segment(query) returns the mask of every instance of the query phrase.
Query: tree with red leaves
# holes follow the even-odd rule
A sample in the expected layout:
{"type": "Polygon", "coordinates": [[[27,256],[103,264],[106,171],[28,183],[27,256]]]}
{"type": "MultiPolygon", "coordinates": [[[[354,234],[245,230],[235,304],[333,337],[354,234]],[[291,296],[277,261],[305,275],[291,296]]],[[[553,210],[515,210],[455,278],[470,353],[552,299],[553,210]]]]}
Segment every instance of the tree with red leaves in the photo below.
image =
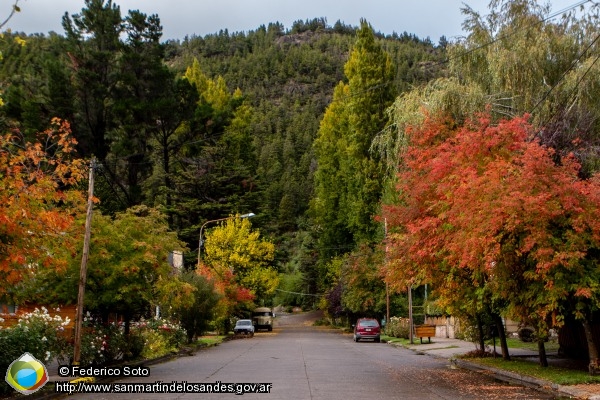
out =
{"type": "MultiPolygon", "coordinates": [[[[536,327],[541,365],[547,365],[543,344],[550,327],[559,327],[568,313],[582,322],[588,338],[591,373],[598,369],[598,352],[591,336],[590,317],[600,304],[600,270],[597,265],[600,246],[600,182],[597,175],[586,181],[578,178],[579,165],[572,156],[562,157],[557,164],[554,152],[533,140],[533,132],[525,117],[504,121],[492,126],[489,115],[482,115],[479,119],[458,127],[451,122],[429,119],[421,126],[410,131],[410,141],[399,176],[397,204],[384,206],[386,219],[395,232],[390,239],[394,255],[389,282],[403,288],[407,283],[433,283],[443,305],[451,311],[475,315],[483,310],[491,313],[500,324],[500,312],[504,312],[536,327]]],[[[508,359],[508,350],[503,342],[503,355],[508,359]]]]}
{"type": "Polygon", "coordinates": [[[64,269],[67,265],[69,257],[76,253],[77,237],[70,234],[72,229],[77,228],[74,224],[75,215],[85,214],[85,193],[75,189],[75,185],[86,176],[84,160],[72,158],[75,142],[71,135],[70,128],[67,122],[54,119],[51,128],[40,134],[36,142],[28,142],[17,132],[0,136],[0,296],[14,299],[15,293],[9,292],[26,277],[34,275],[36,270],[40,268],[64,269]]]}

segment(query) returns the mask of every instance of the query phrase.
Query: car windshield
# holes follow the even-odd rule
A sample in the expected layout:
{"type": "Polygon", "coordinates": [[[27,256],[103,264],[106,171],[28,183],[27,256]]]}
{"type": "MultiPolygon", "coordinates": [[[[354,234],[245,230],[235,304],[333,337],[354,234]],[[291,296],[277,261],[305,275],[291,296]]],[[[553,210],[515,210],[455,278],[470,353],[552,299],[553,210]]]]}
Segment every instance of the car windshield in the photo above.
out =
{"type": "Polygon", "coordinates": [[[377,321],[373,320],[366,320],[364,321],[360,321],[359,324],[360,326],[365,327],[377,327],[378,325],[377,321]]]}
{"type": "Polygon", "coordinates": [[[251,325],[251,321],[247,320],[241,320],[237,322],[236,325],[251,325]]]}
{"type": "Polygon", "coordinates": [[[255,312],[254,311],[253,316],[257,317],[264,316],[270,316],[270,312],[255,312]]]}

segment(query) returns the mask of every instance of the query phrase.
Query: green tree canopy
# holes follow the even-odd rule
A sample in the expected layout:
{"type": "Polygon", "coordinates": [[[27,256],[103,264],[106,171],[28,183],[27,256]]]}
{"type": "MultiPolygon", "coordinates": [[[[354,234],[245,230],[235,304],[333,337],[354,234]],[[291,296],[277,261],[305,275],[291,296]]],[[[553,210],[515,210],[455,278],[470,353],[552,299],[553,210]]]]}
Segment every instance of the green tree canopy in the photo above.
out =
{"type": "MultiPolygon", "coordinates": [[[[180,281],[174,269],[168,264],[168,254],[174,250],[183,251],[185,247],[174,232],[169,231],[165,215],[156,210],[141,205],[118,214],[114,218],[103,215],[96,211],[93,216],[89,257],[87,269],[88,273],[85,297],[85,308],[90,311],[107,319],[109,313],[122,314],[127,322],[134,318],[150,314],[157,305],[167,309],[170,305],[180,307],[192,304],[191,290],[184,282],[180,281]]],[[[45,289],[40,297],[53,304],[72,304],[76,301],[80,262],[80,257],[66,272],[59,274],[39,275],[37,285],[45,289]]]]}

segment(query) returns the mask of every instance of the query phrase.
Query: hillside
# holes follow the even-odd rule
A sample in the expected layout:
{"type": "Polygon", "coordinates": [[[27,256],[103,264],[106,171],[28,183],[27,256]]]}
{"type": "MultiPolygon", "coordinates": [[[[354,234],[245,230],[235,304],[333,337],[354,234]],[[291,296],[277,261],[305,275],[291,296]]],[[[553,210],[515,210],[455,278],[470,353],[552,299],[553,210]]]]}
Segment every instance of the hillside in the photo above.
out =
{"type": "MultiPolygon", "coordinates": [[[[298,21],[289,29],[274,23],[246,33],[221,32],[203,37],[188,37],[181,41],[160,42],[159,35],[147,35],[137,43],[121,40],[109,51],[95,47],[96,43],[76,34],[22,37],[26,42],[25,47],[13,40],[15,35],[7,35],[2,43],[3,60],[0,76],[5,88],[3,114],[5,127],[18,127],[27,135],[43,129],[54,115],[70,120],[79,141],[81,156],[98,155],[105,168],[99,179],[97,194],[102,212],[111,214],[136,204],[161,205],[169,215],[170,225],[192,249],[187,261],[192,263],[199,225],[204,221],[239,212],[252,211],[258,215],[252,222],[278,244],[278,266],[281,271],[296,272],[313,268],[316,256],[308,211],[313,192],[313,176],[316,166],[313,144],[325,109],[331,102],[335,85],[345,80],[344,66],[356,39],[356,28],[338,23],[330,27],[322,18],[309,21],[298,21]],[[177,105],[192,98],[172,86],[195,62],[214,93],[200,92],[199,104],[186,112],[177,105]],[[171,130],[160,133],[152,121],[169,119],[171,130]],[[91,107],[102,113],[86,118],[85,111],[91,107]],[[225,100],[220,109],[212,99],[219,96],[225,100]],[[165,115],[159,115],[169,107],[176,107],[165,115]],[[90,96],[99,102],[88,103],[90,96]],[[178,103],[169,105],[178,96],[178,103]]],[[[389,83],[397,95],[442,74],[445,49],[406,33],[392,36],[376,34],[377,41],[391,57],[395,66],[395,79],[389,83]]]]}

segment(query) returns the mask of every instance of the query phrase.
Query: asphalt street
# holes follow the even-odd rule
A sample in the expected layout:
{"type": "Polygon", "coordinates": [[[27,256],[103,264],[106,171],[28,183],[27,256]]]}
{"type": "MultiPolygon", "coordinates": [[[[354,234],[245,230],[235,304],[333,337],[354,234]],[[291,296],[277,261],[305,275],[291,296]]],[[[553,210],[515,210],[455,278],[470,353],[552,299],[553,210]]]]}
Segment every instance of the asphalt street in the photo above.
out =
{"type": "MultiPolygon", "coordinates": [[[[335,330],[312,326],[311,314],[278,316],[274,332],[259,332],[252,338],[232,340],[215,347],[199,351],[192,356],[186,356],[152,366],[148,377],[123,379],[112,382],[111,388],[126,389],[126,384],[145,383],[150,387],[158,381],[167,384],[184,382],[191,389],[194,383],[205,389],[210,385],[243,390],[269,389],[269,393],[243,393],[243,399],[326,399],[330,400],[361,399],[554,399],[555,394],[504,382],[484,373],[479,373],[458,367],[447,359],[436,357],[383,343],[366,342],[354,343],[351,336],[335,330]]],[[[242,394],[228,393],[172,393],[152,394],[80,393],[68,397],[76,399],[128,399],[135,398],[164,399],[215,399],[238,398],[242,394]]]]}

